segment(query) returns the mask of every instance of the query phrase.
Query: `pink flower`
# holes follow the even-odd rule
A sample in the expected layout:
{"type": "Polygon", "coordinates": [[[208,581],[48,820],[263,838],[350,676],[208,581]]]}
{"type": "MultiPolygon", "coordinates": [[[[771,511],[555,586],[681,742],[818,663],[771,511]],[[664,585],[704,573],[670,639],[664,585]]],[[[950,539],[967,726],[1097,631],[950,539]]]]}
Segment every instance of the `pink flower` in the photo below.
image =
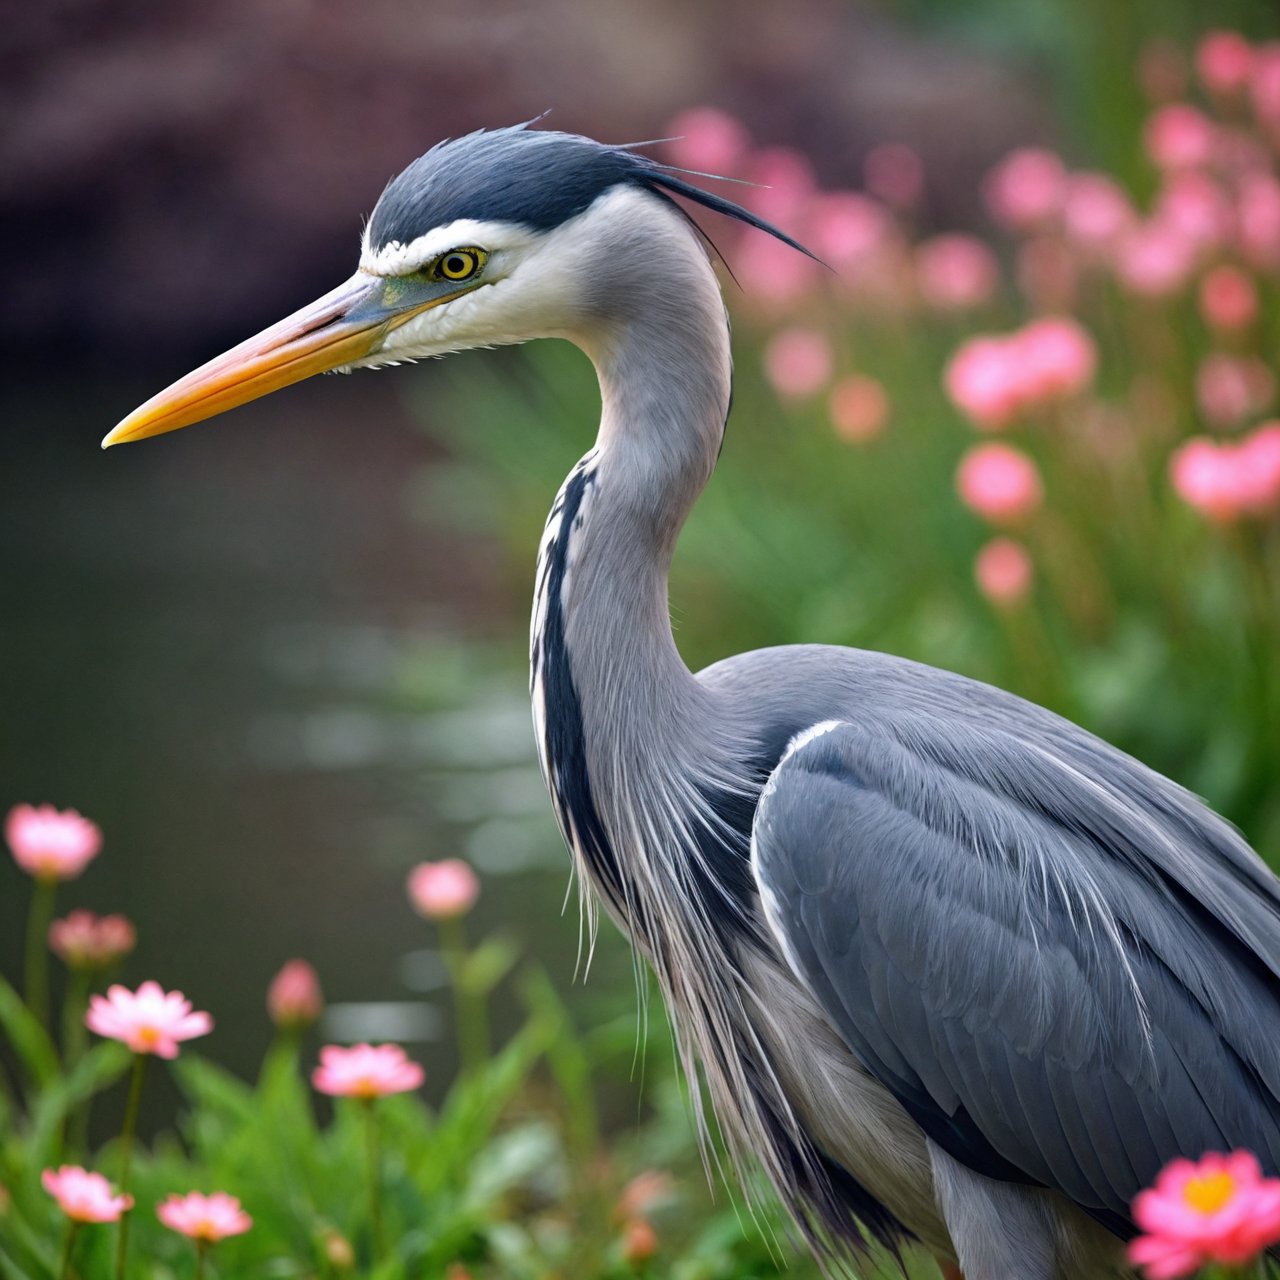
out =
{"type": "Polygon", "coordinates": [[[1219,352],[1208,355],[1200,364],[1196,379],[1196,393],[1200,412],[1211,425],[1220,429],[1232,427],[1264,411],[1271,403],[1274,393],[1274,379],[1265,363],[1256,357],[1242,357],[1219,352]]]}
{"type": "Polygon", "coordinates": [[[1273,271],[1280,270],[1280,182],[1269,173],[1246,174],[1240,180],[1237,196],[1237,231],[1241,250],[1249,262],[1260,269],[1273,271]]]}
{"type": "Polygon", "coordinates": [[[1280,422],[1265,423],[1237,445],[1237,454],[1240,464],[1239,494],[1244,509],[1248,514],[1265,515],[1280,507],[1280,422]]]}
{"type": "Polygon", "coordinates": [[[72,969],[98,969],[108,967],[131,952],[136,944],[136,930],[125,916],[117,914],[99,917],[87,910],[73,910],[65,919],[55,920],[50,924],[48,938],[50,948],[72,969]]]}
{"type": "Polygon", "coordinates": [[[1259,305],[1257,291],[1252,277],[1235,266],[1224,264],[1210,270],[1202,279],[1199,292],[1199,304],[1201,313],[1208,327],[1223,332],[1232,332],[1248,328],[1257,317],[1259,305]]]}
{"type": "Polygon", "coordinates": [[[51,881],[76,878],[100,850],[102,837],[98,826],[74,810],[60,811],[49,805],[35,807],[20,803],[10,811],[6,820],[5,834],[16,861],[21,868],[38,879],[51,881]]]}
{"type": "Polygon", "coordinates": [[[1012,230],[1024,230],[1036,227],[1057,215],[1066,193],[1067,173],[1061,159],[1054,153],[1043,149],[1023,148],[1012,152],[988,175],[984,183],[984,194],[989,208],[998,222],[1012,230]]]}
{"type": "Polygon", "coordinates": [[[1183,102],[1175,102],[1158,108],[1148,119],[1144,131],[1144,145],[1151,160],[1162,169],[1175,169],[1205,166],[1212,159],[1215,140],[1215,128],[1211,121],[1199,110],[1183,102]]]}
{"type": "Polygon", "coordinates": [[[216,1192],[208,1196],[193,1191],[184,1196],[172,1194],[156,1208],[157,1216],[165,1226],[196,1241],[208,1244],[216,1243],[228,1237],[245,1233],[252,1227],[252,1219],[242,1208],[238,1198],[222,1192],[216,1192]]]}
{"type": "Polygon", "coordinates": [[[309,1027],[318,1020],[323,1009],[323,996],[315,969],[306,960],[294,959],[287,962],[275,976],[268,987],[267,1006],[272,1022],[278,1027],[295,1030],[309,1027]]]}
{"type": "Polygon", "coordinates": [[[178,991],[167,993],[154,981],[144,981],[135,993],[118,984],[110,986],[106,997],[93,995],[85,1019],[86,1026],[97,1034],[124,1042],[134,1053],[151,1054],[168,1059],[177,1057],[179,1042],[207,1034],[213,1027],[213,1018],[207,1012],[193,1012],[191,1003],[178,991]]]}
{"type": "Polygon", "coordinates": [[[861,374],[851,374],[840,379],[833,386],[828,399],[828,410],[834,430],[840,438],[850,443],[863,443],[880,435],[886,427],[890,409],[888,397],[882,385],[874,379],[861,374]]]}
{"type": "Polygon", "coordinates": [[[974,562],[974,577],[979,591],[996,606],[1006,606],[1019,603],[1030,594],[1034,573],[1031,557],[1022,543],[1006,537],[997,537],[986,543],[979,552],[974,562]]]}
{"type": "Polygon", "coordinates": [[[411,904],[418,913],[427,919],[440,920],[461,916],[470,911],[479,896],[480,887],[478,879],[469,865],[458,859],[447,859],[437,862],[424,862],[415,867],[409,875],[407,888],[411,904]]]}
{"type": "Polygon", "coordinates": [[[1197,1162],[1176,1158],[1161,1171],[1153,1188],[1140,1192],[1133,1202],[1134,1220],[1144,1233],[1129,1244],[1129,1259],[1143,1268],[1149,1280],[1160,1280],[1187,1275],[1209,1262],[1241,1265],[1254,1259],[1264,1248],[1280,1240],[1280,1180],[1263,1177],[1257,1159],[1246,1150],[1228,1154],[1208,1153],[1197,1162]]]}
{"type": "Polygon", "coordinates": [[[1222,446],[1209,439],[1201,437],[1190,440],[1175,451],[1170,460],[1170,476],[1174,489],[1184,501],[1202,514],[1216,521],[1226,522],[1238,517],[1242,509],[1237,479],[1238,470],[1234,464],[1234,446],[1222,446]]]}
{"type": "Polygon", "coordinates": [[[113,1195],[109,1182],[100,1174],[73,1166],[63,1166],[57,1170],[45,1169],[41,1177],[44,1188],[56,1201],[65,1215],[75,1223],[102,1223],[116,1221],[133,1206],[133,1198],[128,1195],[113,1195]]]}
{"type": "Polygon", "coordinates": [[[919,293],[925,303],[940,310],[963,310],[983,305],[992,298],[998,283],[999,269],[994,253],[984,242],[973,236],[947,233],[922,242],[916,250],[916,270],[919,293]]]}
{"type": "Polygon", "coordinates": [[[1068,238],[1081,248],[1094,253],[1108,249],[1136,222],[1136,215],[1128,196],[1114,180],[1104,174],[1087,172],[1070,175],[1062,210],[1063,228],[1068,238]]]}
{"type": "Polygon", "coordinates": [[[916,150],[902,143],[891,142],[878,145],[869,151],[863,162],[864,181],[868,191],[886,204],[897,209],[909,208],[918,202],[923,191],[924,181],[923,163],[916,150]]]}
{"type": "Polygon", "coordinates": [[[834,358],[830,344],[822,332],[812,329],[796,327],[780,331],[769,340],[764,350],[764,370],[767,379],[779,396],[796,399],[809,397],[822,390],[832,377],[834,358]]]}
{"type": "Polygon", "coordinates": [[[1270,42],[1257,49],[1252,74],[1251,97],[1255,114],[1264,125],[1273,127],[1280,123],[1280,42],[1270,42]]]}
{"type": "Polygon", "coordinates": [[[676,1186],[671,1174],[661,1170],[649,1169],[634,1176],[623,1189],[614,1207],[612,1215],[615,1221],[623,1222],[636,1217],[647,1218],[657,1209],[675,1198],[676,1186]]]}
{"type": "Polygon", "coordinates": [[[749,135],[744,125],[737,118],[718,108],[704,106],[687,109],[673,118],[666,129],[672,136],[667,146],[675,165],[702,173],[730,176],[738,169],[749,147],[749,135]]]}
{"type": "Polygon", "coordinates": [[[1043,501],[1043,488],[1036,465],[1027,455],[1012,447],[1001,443],[988,443],[971,448],[962,458],[957,474],[957,490],[963,502],[978,514],[992,523],[1003,524],[1019,523],[1032,513],[1043,501]]]}
{"type": "Polygon", "coordinates": [[[625,1224],[622,1232],[621,1253],[626,1263],[634,1267],[641,1265],[650,1260],[656,1253],[659,1247],[659,1239],[655,1229],[647,1219],[635,1218],[625,1224]]]}
{"type": "Polygon", "coordinates": [[[1209,92],[1224,97],[1234,97],[1247,88],[1254,68],[1254,54],[1249,42],[1236,31],[1216,30],[1203,35],[1197,47],[1195,57],[1197,72],[1202,83],[1209,92]]]}
{"type": "Polygon", "coordinates": [[[944,386],[952,402],[977,426],[985,430],[998,430],[1010,424],[1022,409],[1021,373],[1013,346],[1005,337],[979,335],[963,343],[951,358],[944,372],[944,386]]]}
{"type": "Polygon", "coordinates": [[[1021,395],[1029,403],[1046,403],[1077,396],[1092,383],[1097,364],[1097,347],[1091,335],[1074,319],[1063,317],[1047,317],[1031,322],[1014,336],[1015,357],[1021,364],[1021,395]]]}
{"type": "Polygon", "coordinates": [[[1247,515],[1267,515],[1280,506],[1280,422],[1271,422],[1264,425],[1238,443],[1221,443],[1202,437],[1187,441],[1170,459],[1170,474],[1175,490],[1184,501],[1210,519],[1225,523],[1247,515]]]}
{"type": "Polygon", "coordinates": [[[1175,490],[1184,501],[1210,519],[1220,522],[1229,522],[1246,515],[1266,516],[1280,506],[1280,422],[1268,422],[1238,443],[1220,443],[1204,437],[1188,441],[1171,457],[1170,472],[1175,490]]]}
{"type": "Polygon", "coordinates": [[[787,305],[811,292],[824,274],[820,265],[771,236],[753,235],[741,241],[734,255],[734,270],[749,301],[766,304],[771,308],[787,305]]]}
{"type": "Polygon", "coordinates": [[[1181,291],[1187,284],[1196,267],[1197,255],[1195,248],[1177,228],[1158,221],[1152,221],[1135,228],[1121,238],[1115,252],[1114,269],[1120,283],[1135,294],[1156,298],[1169,297],[1181,291]]]}
{"type": "Polygon", "coordinates": [[[1169,175],[1157,199],[1154,220],[1178,233],[1193,246],[1203,249],[1219,246],[1231,237],[1234,225],[1233,209],[1227,195],[1214,179],[1203,173],[1195,171],[1179,171],[1169,175]]]}
{"type": "Polygon", "coordinates": [[[316,1089],[328,1095],[369,1099],[417,1089],[425,1078],[422,1068],[407,1058],[400,1046],[389,1044],[375,1046],[360,1044],[347,1048],[330,1045],[320,1049],[321,1065],[312,1073],[312,1081],[316,1089]]]}
{"type": "Polygon", "coordinates": [[[788,147],[770,147],[756,152],[751,159],[747,176],[757,187],[742,189],[740,198],[756,213],[786,229],[797,225],[815,192],[815,180],[810,162],[803,153],[788,147]]]}
{"type": "Polygon", "coordinates": [[[834,269],[845,271],[865,266],[890,238],[892,226],[890,216],[880,204],[857,192],[840,191],[824,194],[816,198],[811,207],[805,232],[806,240],[815,253],[834,269]]]}

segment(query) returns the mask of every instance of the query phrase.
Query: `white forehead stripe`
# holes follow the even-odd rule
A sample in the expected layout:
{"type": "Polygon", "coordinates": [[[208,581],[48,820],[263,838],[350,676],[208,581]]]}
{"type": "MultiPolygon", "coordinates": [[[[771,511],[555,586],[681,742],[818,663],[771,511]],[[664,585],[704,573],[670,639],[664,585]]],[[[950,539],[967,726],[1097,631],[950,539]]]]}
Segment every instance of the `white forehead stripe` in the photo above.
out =
{"type": "Polygon", "coordinates": [[[538,238],[537,233],[515,223],[469,219],[460,219],[428,231],[405,245],[395,240],[376,250],[369,245],[367,225],[362,240],[360,269],[369,273],[384,276],[403,275],[418,269],[450,249],[471,246],[481,247],[491,252],[528,246],[538,238]]]}

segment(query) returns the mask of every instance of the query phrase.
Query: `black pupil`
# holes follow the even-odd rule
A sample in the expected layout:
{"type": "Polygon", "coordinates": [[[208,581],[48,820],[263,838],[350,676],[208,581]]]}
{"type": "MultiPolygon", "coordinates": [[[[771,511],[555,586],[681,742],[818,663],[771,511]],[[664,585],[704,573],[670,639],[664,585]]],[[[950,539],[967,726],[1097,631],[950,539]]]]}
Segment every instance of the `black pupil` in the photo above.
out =
{"type": "Polygon", "coordinates": [[[468,259],[461,255],[453,255],[446,259],[446,268],[449,273],[455,275],[462,275],[468,271],[470,264],[468,259]]]}

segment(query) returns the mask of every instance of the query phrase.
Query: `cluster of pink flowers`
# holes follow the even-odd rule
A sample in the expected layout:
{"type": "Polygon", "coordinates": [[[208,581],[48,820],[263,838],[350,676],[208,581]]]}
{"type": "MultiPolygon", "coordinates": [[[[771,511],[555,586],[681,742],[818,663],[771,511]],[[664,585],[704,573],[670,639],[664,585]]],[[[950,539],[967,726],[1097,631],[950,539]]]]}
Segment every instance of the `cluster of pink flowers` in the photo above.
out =
{"type": "MultiPolygon", "coordinates": [[[[1231,31],[1212,31],[1200,40],[1191,66],[1170,42],[1153,44],[1143,55],[1138,76],[1152,99],[1141,140],[1155,180],[1150,200],[1140,200],[1106,172],[1072,168],[1047,147],[1019,147],[994,167],[982,186],[989,213],[1013,241],[1012,289],[1004,289],[1000,262],[987,243],[969,234],[916,235],[926,178],[919,156],[900,143],[887,143],[866,156],[862,190],[823,190],[805,156],[784,147],[756,148],[741,121],[704,107],[671,122],[675,163],[767,185],[741,195],[753,210],[795,235],[835,269],[829,273],[771,238],[742,232],[731,254],[749,312],[770,324],[762,351],[762,372],[780,401],[797,407],[822,404],[836,437],[857,446],[882,436],[895,415],[891,393],[866,371],[847,368],[847,345],[820,320],[835,305],[895,321],[994,315],[1000,299],[1021,301],[1032,316],[1017,327],[976,333],[956,345],[942,373],[943,391],[965,420],[980,431],[1031,430],[1026,446],[966,451],[955,483],[961,501],[991,526],[1028,529],[1035,544],[1052,536],[1048,521],[1030,529],[1046,498],[1037,458],[1073,451],[1100,471],[1146,465],[1146,450],[1165,451],[1173,494],[1212,522],[1276,519],[1280,506],[1276,408],[1280,393],[1266,336],[1263,288],[1280,278],[1280,42],[1258,45],[1231,31]],[[1187,384],[1192,388],[1190,439],[1167,444],[1187,384]],[[1190,339],[1194,378],[1180,384],[1168,372],[1190,339]],[[1185,324],[1188,301],[1194,302],[1200,323],[1185,324]],[[1102,358],[1099,337],[1122,348],[1102,358]],[[1108,389],[1097,388],[1104,363],[1108,389]]],[[[1029,597],[1035,573],[1029,549],[1005,533],[983,546],[973,566],[978,590],[997,606],[1010,607],[1029,597]]]]}
{"type": "MultiPolygon", "coordinates": [[[[996,220],[1022,238],[1020,257],[1030,259],[1048,243],[1062,242],[1075,256],[1066,260],[1072,273],[1097,266],[1110,271],[1126,290],[1157,299],[1181,292],[1215,255],[1233,252],[1254,268],[1271,271],[1280,266],[1280,242],[1274,237],[1280,215],[1280,183],[1273,174],[1265,146],[1236,123],[1221,123],[1188,101],[1161,102],[1148,119],[1144,133],[1145,150],[1160,176],[1160,186],[1145,216],[1118,185],[1101,173],[1071,173],[1054,153],[1036,149],[1016,150],[993,172],[986,185],[987,204],[996,220]]],[[[1201,44],[1202,60],[1215,67],[1225,40],[1247,49],[1240,37],[1219,32],[1201,44]]],[[[1267,83],[1276,74],[1271,56],[1256,61],[1267,83]]],[[[1255,121],[1263,130],[1276,128],[1270,109],[1255,121]]]]}
{"type": "MultiPolygon", "coordinates": [[[[63,1166],[57,1170],[47,1169],[42,1172],[42,1185],[69,1220],[77,1225],[115,1222],[135,1205],[133,1197],[126,1194],[115,1194],[105,1176],[76,1166],[63,1166]]],[[[221,1192],[206,1196],[193,1191],[185,1196],[171,1195],[156,1208],[157,1215],[164,1225],[203,1244],[215,1243],[225,1238],[248,1231],[253,1221],[243,1210],[237,1198],[221,1192]]]]}
{"type": "Polygon", "coordinates": [[[64,919],[52,921],[47,939],[50,949],[72,969],[95,970],[108,968],[133,951],[136,944],[136,929],[130,920],[119,914],[100,916],[88,910],[72,910],[64,919]]]}
{"type": "Polygon", "coordinates": [[[1046,317],[1032,321],[1008,335],[979,335],[963,343],[946,366],[943,383],[952,401],[973,424],[984,430],[997,430],[1053,404],[1072,399],[1087,390],[1093,382],[1098,362],[1097,347],[1092,337],[1077,320],[1066,317],[1046,317]]]}
{"type": "Polygon", "coordinates": [[[1153,1188],[1141,1192],[1133,1202],[1134,1220],[1144,1233],[1133,1240],[1128,1249],[1131,1262],[1142,1267],[1149,1280],[1174,1280],[1215,1262],[1237,1267],[1255,1260],[1264,1249],[1280,1241],[1280,1180],[1263,1177],[1257,1158],[1245,1150],[1225,1155],[1210,1152],[1197,1162],[1185,1159],[1174,1160],[1159,1175],[1153,1188]]]}
{"type": "Polygon", "coordinates": [[[1225,523],[1245,517],[1268,517],[1280,510],[1280,420],[1265,425],[1235,441],[1220,441],[1205,437],[1190,439],[1174,453],[1170,463],[1170,475],[1175,490],[1186,503],[1210,519],[1225,523]]]}
{"type": "MultiPolygon", "coordinates": [[[[121,1042],[137,1055],[135,1082],[144,1057],[177,1058],[182,1044],[212,1031],[212,1015],[196,1009],[181,991],[167,991],[150,979],[133,991],[118,983],[90,997],[83,1024],[98,1035],[121,1042]]],[[[102,847],[99,827],[75,812],[19,804],[9,813],[4,831],[16,862],[50,893],[58,881],[77,876],[102,847]]],[[[425,1073],[399,1046],[359,1044],[351,1047],[326,1045],[311,1079],[319,1092],[366,1101],[419,1088],[425,1073]]],[[[133,925],[122,916],[100,916],[77,909],[48,926],[48,947],[73,969],[93,975],[131,953],[137,939],[133,925]]],[[[44,1169],[41,1183],[71,1223],[65,1254],[68,1275],[76,1231],[88,1224],[118,1222],[135,1204],[125,1185],[117,1192],[102,1174],[77,1166],[44,1169]]],[[[201,1258],[209,1246],[252,1229],[252,1220],[233,1194],[193,1192],[170,1195],[155,1210],[163,1225],[192,1239],[201,1258]]],[[[455,858],[416,866],[409,879],[410,900],[422,915],[440,921],[455,919],[470,910],[479,895],[479,881],[470,867],[455,858]]],[[[269,986],[266,1003],[273,1022],[284,1031],[299,1031],[318,1021],[324,1005],[316,970],[299,958],[284,964],[269,986]]],[[[126,1154],[133,1139],[134,1111],[129,1110],[121,1140],[126,1154]]],[[[124,1267],[126,1235],[121,1234],[118,1267],[124,1267]]]]}

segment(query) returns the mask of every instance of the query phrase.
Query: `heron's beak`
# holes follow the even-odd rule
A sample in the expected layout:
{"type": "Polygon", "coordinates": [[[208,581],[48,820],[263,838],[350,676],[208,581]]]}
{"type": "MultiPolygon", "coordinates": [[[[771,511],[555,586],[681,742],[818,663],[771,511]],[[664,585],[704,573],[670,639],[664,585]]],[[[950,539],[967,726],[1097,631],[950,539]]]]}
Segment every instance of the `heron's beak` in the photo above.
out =
{"type": "Polygon", "coordinates": [[[458,295],[406,298],[401,283],[358,271],[352,278],[329,293],[183,377],[122,420],[103,440],[103,447],[165,433],[211,417],[317,373],[336,369],[369,355],[379,347],[387,332],[420,312],[458,295]]]}

